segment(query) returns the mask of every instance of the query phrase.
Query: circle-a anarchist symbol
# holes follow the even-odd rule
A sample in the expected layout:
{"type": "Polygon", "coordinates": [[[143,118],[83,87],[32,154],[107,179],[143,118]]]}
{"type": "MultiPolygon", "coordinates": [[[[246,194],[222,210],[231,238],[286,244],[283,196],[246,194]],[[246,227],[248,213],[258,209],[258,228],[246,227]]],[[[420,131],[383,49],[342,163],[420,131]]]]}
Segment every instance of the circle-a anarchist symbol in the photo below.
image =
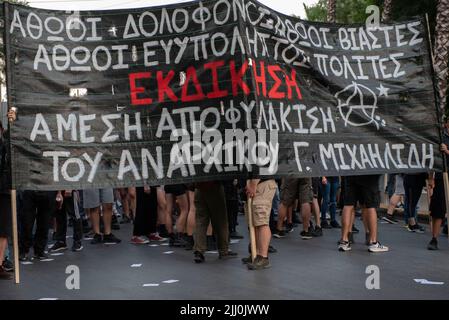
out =
{"type": "Polygon", "coordinates": [[[373,124],[379,129],[382,126],[386,126],[386,122],[376,115],[377,103],[378,98],[374,92],[369,87],[353,82],[335,95],[338,101],[338,109],[344,121],[345,127],[350,126],[358,127],[373,124]]]}

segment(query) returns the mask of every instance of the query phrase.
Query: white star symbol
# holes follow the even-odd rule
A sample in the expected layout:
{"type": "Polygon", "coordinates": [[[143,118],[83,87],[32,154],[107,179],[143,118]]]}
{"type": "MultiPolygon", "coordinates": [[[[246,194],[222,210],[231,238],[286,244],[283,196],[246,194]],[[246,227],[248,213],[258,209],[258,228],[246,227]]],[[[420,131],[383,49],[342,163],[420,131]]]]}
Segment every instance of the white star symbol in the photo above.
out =
{"type": "Polygon", "coordinates": [[[391,89],[384,87],[381,83],[379,88],[378,86],[377,88],[379,91],[379,98],[380,96],[384,96],[388,97],[388,91],[391,89]]]}
{"type": "Polygon", "coordinates": [[[114,25],[114,27],[112,27],[108,30],[111,34],[113,37],[117,37],[117,29],[114,25]]]}

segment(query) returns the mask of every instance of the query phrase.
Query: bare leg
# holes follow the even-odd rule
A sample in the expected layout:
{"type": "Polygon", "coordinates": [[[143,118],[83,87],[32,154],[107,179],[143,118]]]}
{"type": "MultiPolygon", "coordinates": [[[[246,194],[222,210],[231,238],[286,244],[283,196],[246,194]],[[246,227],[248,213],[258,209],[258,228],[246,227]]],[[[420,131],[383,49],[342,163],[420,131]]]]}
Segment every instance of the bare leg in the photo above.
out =
{"type": "Polygon", "coordinates": [[[401,200],[402,196],[395,194],[390,198],[390,200],[389,205],[387,210],[387,214],[389,215],[393,215],[395,209],[397,205],[401,200]]]}
{"type": "Polygon", "coordinates": [[[104,234],[107,235],[111,234],[112,215],[112,204],[103,204],[103,216],[104,230],[104,234]]]}
{"type": "Polygon", "coordinates": [[[96,208],[88,209],[90,220],[91,220],[92,228],[95,233],[96,234],[100,234],[100,207],[98,207],[96,208]]]}
{"type": "Polygon", "coordinates": [[[432,236],[433,238],[437,238],[439,236],[443,219],[433,218],[432,221],[432,236]]]}
{"type": "Polygon", "coordinates": [[[263,257],[268,257],[268,250],[271,238],[271,232],[269,226],[265,225],[263,226],[255,227],[256,234],[256,238],[257,254],[263,257]]]}
{"type": "Polygon", "coordinates": [[[126,188],[121,188],[119,192],[122,205],[124,214],[126,217],[130,218],[130,210],[128,198],[128,193],[126,188]]]}
{"type": "Polygon", "coordinates": [[[161,188],[157,188],[157,193],[158,213],[158,222],[159,226],[161,224],[165,225],[166,221],[166,207],[167,205],[165,191],[161,188]]]}
{"type": "Polygon", "coordinates": [[[166,194],[166,215],[165,219],[166,223],[165,222],[168,233],[173,233],[173,223],[172,218],[173,208],[174,196],[171,194],[166,194]]]}
{"type": "Polygon", "coordinates": [[[212,236],[213,234],[213,229],[211,224],[210,221],[207,229],[207,236],[212,236]]]}
{"type": "Polygon", "coordinates": [[[341,237],[343,241],[349,241],[348,236],[352,229],[352,225],[354,214],[353,215],[354,210],[354,206],[344,206],[343,209],[342,216],[342,220],[341,237]]]}
{"type": "Polygon", "coordinates": [[[189,203],[187,194],[184,194],[177,197],[177,201],[179,206],[180,212],[180,214],[176,222],[176,229],[178,233],[185,233],[186,229],[187,218],[189,210],[189,203]]]}
{"type": "Polygon", "coordinates": [[[130,214],[132,214],[134,218],[135,217],[136,209],[136,188],[132,187],[128,188],[128,198],[130,209],[130,214]]]}
{"type": "Polygon", "coordinates": [[[301,204],[301,213],[303,225],[303,230],[307,232],[308,231],[310,226],[311,210],[311,204],[309,203],[303,203],[305,204],[301,204]]]}
{"type": "Polygon", "coordinates": [[[3,237],[0,237],[0,263],[3,263],[5,257],[5,253],[7,246],[7,238],[3,237]]]}
{"type": "Polygon", "coordinates": [[[376,243],[377,241],[377,213],[375,208],[364,208],[362,211],[364,225],[368,227],[368,229],[365,229],[367,233],[369,233],[370,237],[369,238],[370,243],[376,243]]]}
{"type": "Polygon", "coordinates": [[[281,203],[279,207],[278,213],[277,228],[280,232],[282,229],[283,231],[284,221],[287,215],[288,207],[282,203],[281,203]]]}
{"type": "Polygon", "coordinates": [[[189,211],[187,221],[187,233],[190,237],[193,233],[195,228],[195,216],[196,210],[194,202],[194,196],[195,192],[189,191],[188,190],[189,207],[189,211]]]}

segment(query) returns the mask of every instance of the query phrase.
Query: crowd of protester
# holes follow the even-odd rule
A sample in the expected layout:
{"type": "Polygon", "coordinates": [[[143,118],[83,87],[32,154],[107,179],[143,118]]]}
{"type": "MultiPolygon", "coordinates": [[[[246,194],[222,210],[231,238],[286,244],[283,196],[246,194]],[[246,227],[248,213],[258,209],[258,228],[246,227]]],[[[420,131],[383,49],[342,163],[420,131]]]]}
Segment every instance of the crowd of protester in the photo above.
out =
{"type": "MultiPolygon", "coordinates": [[[[429,209],[432,219],[431,228],[432,238],[428,245],[429,250],[438,250],[438,239],[442,226],[447,230],[443,223],[446,214],[443,177],[441,173],[417,173],[388,175],[387,191],[390,201],[385,215],[378,217],[378,211],[382,189],[379,182],[381,175],[367,175],[344,177],[299,178],[287,177],[277,180],[271,178],[244,180],[211,181],[187,185],[148,186],[135,188],[46,191],[29,190],[18,192],[17,199],[18,209],[19,257],[20,261],[48,259],[47,253],[68,250],[67,235],[68,225],[73,229],[71,251],[78,252],[84,249],[83,244],[88,239],[91,245],[117,244],[124,240],[136,245],[167,241],[171,247],[192,251],[194,263],[205,263],[205,251],[217,251],[219,260],[235,258],[238,254],[230,250],[230,239],[242,239],[247,226],[239,226],[238,214],[243,212],[244,202],[251,198],[251,218],[255,231],[256,258],[243,257],[242,261],[251,270],[258,270],[270,267],[269,254],[277,252],[271,242],[273,238],[281,239],[287,237],[301,224],[300,238],[309,240],[326,235],[324,230],[332,228],[342,230],[337,250],[344,252],[349,251],[354,240],[354,234],[359,232],[354,223],[356,215],[360,213],[365,231],[365,243],[369,252],[376,253],[386,252],[390,249],[379,242],[377,228],[379,218],[395,225],[399,223],[398,208],[403,207],[403,217],[406,228],[411,232],[424,233],[424,227],[419,225],[417,206],[425,186],[431,197],[429,209]],[[133,223],[132,235],[127,239],[120,239],[111,232],[128,223],[133,223]],[[49,236],[54,243],[48,248],[49,236]]],[[[3,263],[0,269],[0,279],[10,279],[13,267],[8,242],[11,232],[10,190],[0,190],[0,258],[3,263]]],[[[2,171],[9,165],[7,145],[8,132],[2,128],[0,148],[2,171]]],[[[449,156],[448,120],[441,151],[449,156]]],[[[7,114],[11,122],[15,119],[14,111],[7,114]]]]}

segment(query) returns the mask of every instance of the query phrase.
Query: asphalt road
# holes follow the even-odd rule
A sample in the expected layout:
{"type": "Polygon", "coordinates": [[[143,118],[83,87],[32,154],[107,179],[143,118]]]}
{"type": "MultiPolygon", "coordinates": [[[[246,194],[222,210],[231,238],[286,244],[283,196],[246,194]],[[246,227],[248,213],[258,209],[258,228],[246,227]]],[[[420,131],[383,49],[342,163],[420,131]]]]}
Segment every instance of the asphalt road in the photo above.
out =
{"type": "MultiPolygon", "coordinates": [[[[447,238],[440,237],[440,251],[432,252],[425,249],[429,238],[429,230],[424,234],[409,233],[402,225],[392,225],[380,223],[380,241],[391,248],[390,253],[370,254],[363,243],[364,233],[356,235],[356,243],[351,252],[343,253],[337,251],[336,243],[339,238],[339,230],[326,230],[323,237],[306,241],[299,238],[299,229],[295,229],[287,238],[271,241],[279,251],[271,256],[272,269],[260,271],[250,271],[241,263],[240,258],[226,261],[218,260],[218,253],[206,253],[206,263],[199,265],[193,263],[193,252],[166,246],[136,246],[129,243],[132,226],[126,225],[115,234],[124,241],[117,245],[92,245],[85,241],[83,252],[76,253],[65,251],[63,255],[49,256],[54,261],[36,261],[28,265],[21,265],[21,285],[16,285],[8,281],[0,281],[0,300],[15,299],[196,299],[396,299],[449,299],[449,246],[447,238]],[[380,290],[368,290],[365,285],[368,275],[364,272],[369,265],[376,265],[380,271],[380,290]],[[66,289],[66,267],[76,265],[80,271],[80,290],[70,290],[66,289]],[[444,284],[418,284],[414,279],[425,279],[429,281],[444,282],[444,284]],[[130,266],[134,264],[141,264],[140,268],[130,266]]],[[[247,255],[248,237],[230,246],[242,257],[247,255]]],[[[357,221],[358,227],[363,231],[361,222],[357,221]]],[[[70,247],[72,239],[67,239],[70,247]]]]}

